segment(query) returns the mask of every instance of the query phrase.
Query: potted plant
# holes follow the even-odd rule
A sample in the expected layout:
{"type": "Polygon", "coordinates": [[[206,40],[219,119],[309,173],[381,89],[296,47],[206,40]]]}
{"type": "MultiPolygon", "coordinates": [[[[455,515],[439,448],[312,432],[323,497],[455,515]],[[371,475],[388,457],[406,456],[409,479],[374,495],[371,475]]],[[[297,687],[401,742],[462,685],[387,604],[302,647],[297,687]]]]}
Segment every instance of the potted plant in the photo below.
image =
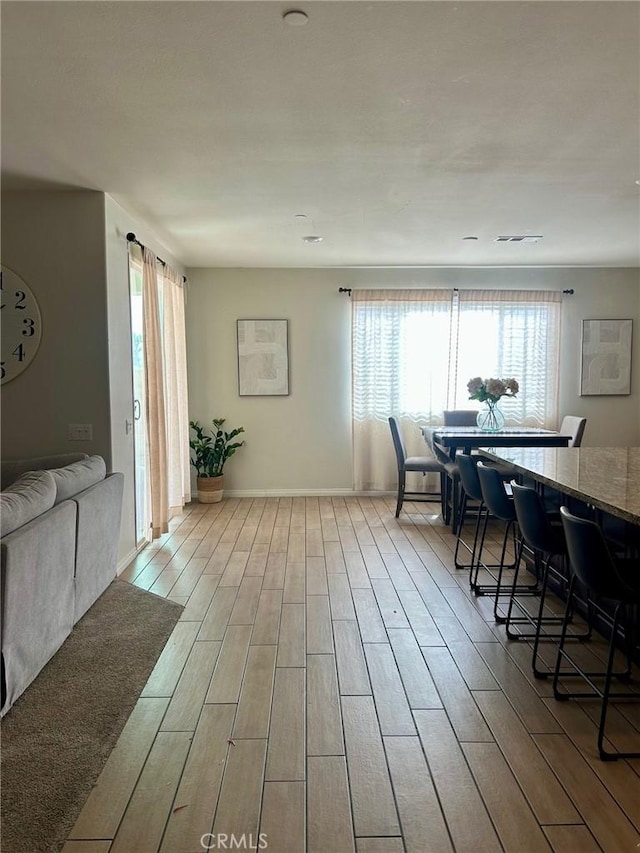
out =
{"type": "Polygon", "coordinates": [[[205,503],[219,502],[222,498],[224,477],[223,469],[226,462],[245,442],[233,442],[234,438],[245,431],[243,427],[237,428],[229,432],[224,431],[223,426],[225,422],[224,418],[212,419],[213,429],[209,430],[201,426],[198,421],[190,421],[190,428],[195,433],[195,437],[191,437],[189,442],[192,453],[191,463],[196,470],[197,479],[198,501],[205,503]]]}

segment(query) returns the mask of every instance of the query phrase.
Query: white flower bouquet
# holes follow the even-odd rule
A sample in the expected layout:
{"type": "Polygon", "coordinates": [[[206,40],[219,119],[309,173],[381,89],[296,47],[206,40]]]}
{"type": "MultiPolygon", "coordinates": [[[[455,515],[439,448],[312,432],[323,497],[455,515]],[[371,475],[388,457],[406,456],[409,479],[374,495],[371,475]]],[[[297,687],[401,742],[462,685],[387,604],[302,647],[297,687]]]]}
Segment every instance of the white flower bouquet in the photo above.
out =
{"type": "Polygon", "coordinates": [[[468,381],[467,388],[470,394],[469,399],[475,399],[481,402],[489,402],[495,404],[503,397],[513,397],[519,392],[519,385],[515,378],[509,378],[505,379],[495,378],[482,379],[481,377],[475,377],[468,381]]]}

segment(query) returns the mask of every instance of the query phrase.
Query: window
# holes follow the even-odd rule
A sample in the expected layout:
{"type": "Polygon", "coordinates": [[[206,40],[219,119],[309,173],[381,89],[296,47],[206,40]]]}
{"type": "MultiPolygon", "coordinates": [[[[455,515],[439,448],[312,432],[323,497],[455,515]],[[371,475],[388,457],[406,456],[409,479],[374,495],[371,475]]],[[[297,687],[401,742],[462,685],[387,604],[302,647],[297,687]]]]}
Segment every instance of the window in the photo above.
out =
{"type": "Polygon", "coordinates": [[[508,423],[553,428],[557,426],[558,371],[561,294],[547,291],[452,290],[353,290],[352,299],[353,422],[355,486],[361,489],[391,488],[396,478],[387,419],[391,413],[402,421],[409,455],[425,453],[417,425],[441,423],[444,409],[477,407],[477,402],[468,400],[467,383],[472,376],[516,377],[522,390],[516,397],[500,403],[508,423]]]}

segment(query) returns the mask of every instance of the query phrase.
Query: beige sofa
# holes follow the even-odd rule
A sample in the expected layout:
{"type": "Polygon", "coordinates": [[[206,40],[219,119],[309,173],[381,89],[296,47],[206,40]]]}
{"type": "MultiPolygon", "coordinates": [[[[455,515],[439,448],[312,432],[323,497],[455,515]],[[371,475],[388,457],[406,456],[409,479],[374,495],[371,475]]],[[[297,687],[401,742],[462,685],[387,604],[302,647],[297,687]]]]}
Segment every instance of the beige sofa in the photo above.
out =
{"type": "Polygon", "coordinates": [[[2,463],[2,490],[0,494],[2,626],[1,630],[2,704],[1,715],[5,714],[66,639],[75,624],[115,577],[124,479],[120,473],[107,474],[102,457],[78,454],[2,463]]]}

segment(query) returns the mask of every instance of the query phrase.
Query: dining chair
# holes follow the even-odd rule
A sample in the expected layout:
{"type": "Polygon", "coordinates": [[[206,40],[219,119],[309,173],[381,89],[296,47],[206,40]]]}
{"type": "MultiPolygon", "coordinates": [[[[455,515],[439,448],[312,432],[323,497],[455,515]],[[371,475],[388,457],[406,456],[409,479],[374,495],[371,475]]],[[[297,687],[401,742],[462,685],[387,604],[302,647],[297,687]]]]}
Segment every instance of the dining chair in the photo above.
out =
{"type": "MultiPolygon", "coordinates": [[[[570,436],[567,447],[580,447],[581,445],[587,419],[583,417],[567,415],[563,417],[559,430],[559,434],[570,436]]],[[[558,512],[561,504],[567,497],[552,487],[545,486],[545,504],[548,511],[553,511],[558,512]]]]}
{"type": "Polygon", "coordinates": [[[559,431],[561,435],[567,435],[571,436],[568,447],[580,447],[582,441],[587,419],[583,417],[567,415],[563,419],[559,431]]]}
{"type": "MultiPolygon", "coordinates": [[[[520,537],[520,552],[517,560],[505,623],[506,633],[510,640],[533,640],[532,667],[535,678],[547,678],[550,672],[538,669],[538,653],[540,640],[556,640],[560,638],[560,631],[549,631],[547,626],[562,626],[563,617],[555,615],[544,615],[546,597],[550,579],[554,582],[560,594],[566,595],[569,582],[569,574],[564,533],[558,516],[547,512],[541,495],[533,488],[521,485],[512,479],[511,488],[520,537]],[[523,554],[525,546],[533,554],[535,573],[539,583],[539,599],[535,615],[520,599],[516,591],[519,574],[524,563],[523,554]],[[512,630],[517,625],[529,625],[532,631],[512,630]],[[521,614],[514,616],[514,608],[521,614]]],[[[583,640],[592,636],[589,626],[585,633],[573,633],[570,639],[583,640]]]]}
{"type": "Polygon", "coordinates": [[[634,612],[640,605],[640,559],[621,560],[612,554],[601,528],[596,522],[575,516],[563,505],[560,512],[566,540],[571,576],[554,675],[553,686],[555,699],[600,697],[601,704],[597,743],[599,754],[603,760],[640,757],[640,751],[628,752],[606,750],[604,745],[606,719],[610,698],[639,699],[638,693],[629,692],[613,692],[611,688],[613,677],[627,682],[631,676],[634,641],[634,612]],[[566,642],[577,582],[586,590],[589,605],[607,626],[610,633],[606,669],[602,672],[586,672],[567,649],[566,642]],[[590,693],[560,690],[560,681],[567,673],[560,669],[564,661],[571,666],[571,674],[581,676],[591,689],[590,693]],[[614,672],[614,661],[618,631],[623,627],[627,658],[627,668],[621,672],[614,672]],[[605,678],[603,687],[596,683],[595,678],[605,678]]]}
{"type": "Polygon", "coordinates": [[[446,410],[443,412],[444,426],[476,426],[478,411],[476,410],[446,410]]]}
{"type": "Polygon", "coordinates": [[[407,457],[397,418],[391,415],[388,419],[392,436],[396,456],[398,475],[398,484],[397,503],[395,517],[399,517],[405,497],[409,497],[413,500],[425,500],[432,497],[440,499],[442,511],[444,516],[444,503],[446,471],[444,465],[433,456],[419,456],[407,457]],[[406,472],[418,472],[424,475],[428,473],[436,473],[440,475],[440,492],[406,492],[406,472]]]}
{"type": "MultiPolygon", "coordinates": [[[[443,509],[443,517],[446,524],[452,523],[452,532],[456,534],[459,526],[461,501],[462,497],[459,474],[456,462],[452,460],[448,451],[434,443],[433,449],[436,456],[446,469],[445,490],[445,503],[443,509]]],[[[443,410],[443,426],[476,426],[477,410],[443,410]]]]}

